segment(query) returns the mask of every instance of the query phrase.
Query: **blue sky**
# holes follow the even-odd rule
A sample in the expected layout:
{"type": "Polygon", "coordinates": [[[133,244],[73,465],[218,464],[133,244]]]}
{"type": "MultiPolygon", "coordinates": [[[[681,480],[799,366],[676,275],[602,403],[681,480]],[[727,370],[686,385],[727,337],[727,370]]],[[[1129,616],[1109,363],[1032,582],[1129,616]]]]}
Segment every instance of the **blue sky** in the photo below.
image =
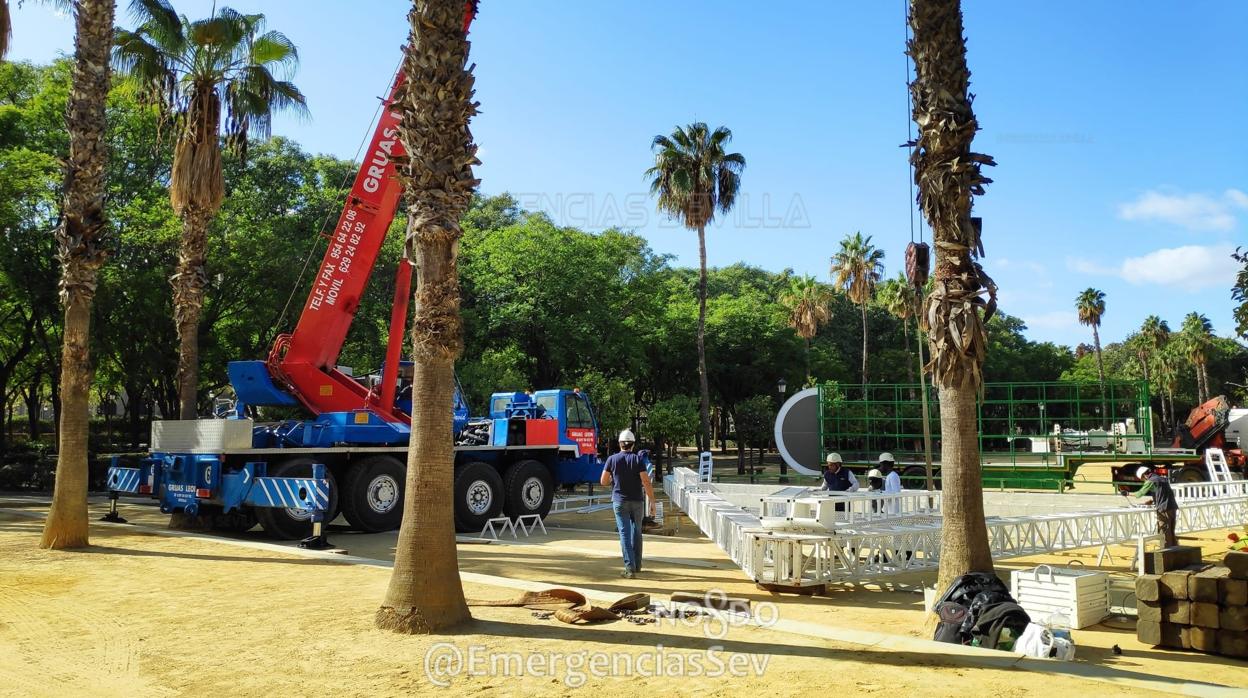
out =
{"type": "MultiPolygon", "coordinates": [[[[472,126],[481,149],[483,193],[513,192],[527,208],[542,208],[563,223],[596,230],[614,224],[635,229],[682,264],[697,264],[696,237],[655,213],[643,180],[652,136],[696,119],[734,129],[734,145],[747,159],[741,204],[708,232],[708,257],[714,266],[743,261],[777,271],[787,267],[827,279],[828,259],[843,236],[860,229],[886,250],[888,273],[898,272],[910,234],[911,202],[905,151],[909,118],[905,85],[903,3],[660,1],[485,0],[471,36],[482,112],[472,126]]],[[[1191,309],[1207,313],[1219,335],[1230,335],[1234,264],[1226,255],[1237,245],[1248,245],[1248,143],[1242,133],[1248,110],[1248,74],[1244,65],[1248,2],[1196,0],[1183,3],[1031,0],[963,2],[975,107],[982,128],[975,145],[1000,163],[988,173],[995,181],[975,207],[984,220],[985,266],[1001,288],[1002,310],[1026,319],[1030,337],[1074,345],[1091,337],[1075,320],[1073,298],[1090,285],[1108,295],[1102,338],[1118,341],[1154,312],[1176,326],[1191,309]]],[[[352,158],[394,69],[407,33],[403,0],[235,0],[230,7],[263,13],[301,48],[302,65],[295,79],[308,97],[311,121],[278,118],[273,129],[312,150],[352,158]]],[[[43,61],[72,50],[72,19],[29,1],[15,11],[11,59],[43,61]]],[[[175,7],[194,18],[209,14],[210,0],[175,0],[175,7]]]]}

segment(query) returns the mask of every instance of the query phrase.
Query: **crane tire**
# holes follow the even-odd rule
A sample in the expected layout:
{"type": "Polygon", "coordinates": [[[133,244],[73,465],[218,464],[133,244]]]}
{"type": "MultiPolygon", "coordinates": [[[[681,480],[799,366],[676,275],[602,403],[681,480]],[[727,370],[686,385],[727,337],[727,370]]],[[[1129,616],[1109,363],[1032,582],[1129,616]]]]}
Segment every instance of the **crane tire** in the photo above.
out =
{"type": "Polygon", "coordinates": [[[509,466],[504,475],[504,513],[511,518],[535,514],[544,519],[551,509],[554,493],[553,478],[548,467],[540,461],[530,459],[518,461],[509,466]]]}
{"type": "MultiPolygon", "coordinates": [[[[903,490],[926,490],[926,470],[924,466],[912,465],[901,471],[900,476],[903,490]]],[[[934,469],[933,474],[934,487],[938,490],[940,489],[939,480],[937,477],[938,470],[934,469]]]]}
{"type": "Polygon", "coordinates": [[[398,529],[402,519],[406,472],[406,465],[391,455],[374,455],[352,463],[344,478],[340,499],[343,516],[354,528],[364,532],[373,533],[398,529]]]}
{"type": "MultiPolygon", "coordinates": [[[[311,512],[304,510],[284,509],[264,507],[253,507],[256,517],[261,526],[269,536],[282,540],[297,540],[311,536],[312,532],[311,512]]],[[[267,477],[312,477],[312,465],[321,461],[312,457],[300,456],[284,460],[269,468],[267,472],[267,477]]],[[[323,524],[328,525],[338,514],[338,485],[331,471],[327,468],[324,474],[329,484],[329,505],[323,524]]]]}
{"type": "Polygon", "coordinates": [[[1171,476],[1171,482],[1178,483],[1186,483],[1203,482],[1207,480],[1203,466],[1188,465],[1181,468],[1171,476]]]}
{"type": "Polygon", "coordinates": [[[503,484],[501,476],[492,465],[479,461],[461,464],[455,468],[453,489],[454,495],[454,515],[457,532],[479,532],[490,519],[500,517],[503,509],[503,484]]]}

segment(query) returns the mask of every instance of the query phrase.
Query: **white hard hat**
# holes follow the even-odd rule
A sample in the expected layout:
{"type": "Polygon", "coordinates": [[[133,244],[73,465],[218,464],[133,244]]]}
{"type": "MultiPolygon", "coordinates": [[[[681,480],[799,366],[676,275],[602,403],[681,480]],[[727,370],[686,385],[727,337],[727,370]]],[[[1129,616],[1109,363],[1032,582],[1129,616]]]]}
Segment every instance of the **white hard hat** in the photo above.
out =
{"type": "Polygon", "coordinates": [[[630,429],[625,429],[619,433],[618,441],[621,443],[632,443],[636,441],[634,433],[630,429]]]}
{"type": "Polygon", "coordinates": [[[1146,466],[1140,466],[1136,471],[1136,477],[1141,480],[1145,480],[1151,469],[1146,466]]]}
{"type": "Polygon", "coordinates": [[[881,471],[873,468],[873,469],[869,470],[867,474],[867,478],[882,478],[884,477],[881,471]]]}
{"type": "Polygon", "coordinates": [[[843,463],[842,457],[838,453],[833,452],[828,454],[826,458],[826,464],[832,464],[834,463],[839,464],[843,463]]]}
{"type": "Polygon", "coordinates": [[[889,452],[881,453],[877,460],[877,461],[881,463],[886,462],[895,462],[894,456],[889,452]]]}

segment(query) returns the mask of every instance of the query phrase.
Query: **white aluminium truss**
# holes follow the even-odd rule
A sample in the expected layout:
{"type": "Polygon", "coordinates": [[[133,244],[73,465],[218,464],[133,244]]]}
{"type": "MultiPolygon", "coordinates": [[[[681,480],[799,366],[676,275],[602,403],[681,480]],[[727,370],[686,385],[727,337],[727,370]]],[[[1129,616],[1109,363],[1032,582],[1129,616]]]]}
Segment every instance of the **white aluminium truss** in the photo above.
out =
{"type": "MultiPolygon", "coordinates": [[[[758,514],[728,501],[716,491],[716,485],[700,482],[696,472],[681,468],[663,481],[667,495],[754,581],[787,586],[810,586],[840,582],[859,582],[908,572],[934,570],[939,562],[941,518],[936,511],[902,513],[896,517],[840,523],[830,532],[766,530],[758,514]]],[[[1121,507],[1030,516],[987,518],[989,543],[994,560],[1087,547],[1125,543],[1156,531],[1156,517],[1151,508],[1136,507],[1125,501],[1121,507]]],[[[1175,495],[1180,503],[1177,531],[1187,532],[1237,526],[1248,518],[1248,482],[1174,484],[1175,495]]],[[[937,497],[939,493],[915,492],[906,494],[912,497],[937,497]]]]}

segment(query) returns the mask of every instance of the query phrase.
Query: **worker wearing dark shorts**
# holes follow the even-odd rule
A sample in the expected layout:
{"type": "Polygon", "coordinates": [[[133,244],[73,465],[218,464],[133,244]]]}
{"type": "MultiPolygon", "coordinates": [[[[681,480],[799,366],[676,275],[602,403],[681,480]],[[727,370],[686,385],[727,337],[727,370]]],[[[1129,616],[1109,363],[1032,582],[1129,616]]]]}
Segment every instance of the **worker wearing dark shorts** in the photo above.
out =
{"type": "Polygon", "coordinates": [[[1137,471],[1137,476],[1144,484],[1134,496],[1138,498],[1147,495],[1151,495],[1150,499],[1155,508],[1157,520],[1157,532],[1164,537],[1164,546],[1169,547],[1178,546],[1176,531],[1178,504],[1169,482],[1146,466],[1141,466],[1137,471]]]}
{"type": "Polygon", "coordinates": [[[623,430],[619,436],[620,452],[612,455],[606,460],[599,484],[612,486],[613,509],[620,538],[624,566],[623,577],[632,578],[641,571],[642,555],[643,520],[648,502],[649,516],[654,517],[656,509],[655,496],[645,460],[633,452],[635,437],[630,430],[623,430]]]}

